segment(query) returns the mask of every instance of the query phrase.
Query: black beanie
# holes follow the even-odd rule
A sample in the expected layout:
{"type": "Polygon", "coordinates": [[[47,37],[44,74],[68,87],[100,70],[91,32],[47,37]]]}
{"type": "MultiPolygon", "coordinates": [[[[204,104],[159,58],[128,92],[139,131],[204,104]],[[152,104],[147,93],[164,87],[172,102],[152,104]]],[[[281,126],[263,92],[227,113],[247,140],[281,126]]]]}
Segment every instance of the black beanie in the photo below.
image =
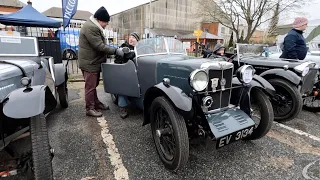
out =
{"type": "Polygon", "coordinates": [[[101,21],[108,22],[110,21],[110,17],[108,12],[103,6],[101,7],[95,12],[94,17],[95,18],[101,21]]]}
{"type": "Polygon", "coordinates": [[[131,36],[135,37],[135,38],[138,42],[140,40],[140,36],[139,33],[135,32],[134,32],[130,34],[131,36]]]}

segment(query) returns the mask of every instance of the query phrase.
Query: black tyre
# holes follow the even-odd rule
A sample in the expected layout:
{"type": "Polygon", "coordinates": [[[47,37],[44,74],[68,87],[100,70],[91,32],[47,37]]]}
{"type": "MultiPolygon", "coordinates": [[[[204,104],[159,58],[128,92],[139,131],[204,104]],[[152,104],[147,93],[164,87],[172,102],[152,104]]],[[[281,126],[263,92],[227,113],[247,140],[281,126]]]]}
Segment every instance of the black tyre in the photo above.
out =
{"type": "Polygon", "coordinates": [[[110,94],[112,101],[115,105],[118,105],[118,95],[114,94],[110,94]]]}
{"type": "Polygon", "coordinates": [[[35,177],[36,180],[49,180],[53,179],[53,172],[51,160],[52,160],[47,129],[45,116],[42,114],[31,118],[30,122],[32,147],[32,159],[33,169],[35,177]]]}
{"type": "Polygon", "coordinates": [[[67,82],[64,82],[64,83],[58,86],[57,90],[59,97],[59,101],[62,108],[67,108],[68,106],[68,93],[67,82]]]}
{"type": "Polygon", "coordinates": [[[179,114],[176,111],[169,101],[164,97],[157,97],[153,102],[151,106],[151,115],[150,117],[152,134],[158,154],[165,167],[170,170],[176,172],[180,169],[185,166],[188,161],[189,155],[189,145],[188,134],[184,118],[179,114]]]}
{"type": "Polygon", "coordinates": [[[303,102],[302,97],[300,93],[297,88],[291,83],[285,80],[281,79],[270,79],[269,81],[275,89],[276,90],[276,94],[272,101],[272,104],[274,112],[275,121],[282,122],[289,121],[297,117],[298,115],[302,110],[303,102]]]}
{"type": "Polygon", "coordinates": [[[63,59],[68,60],[75,60],[76,58],[76,53],[72,50],[68,49],[70,50],[65,50],[63,54],[63,59]]]}
{"type": "Polygon", "coordinates": [[[259,89],[253,88],[251,92],[251,97],[252,115],[252,119],[256,122],[256,126],[251,136],[247,137],[246,140],[255,140],[261,138],[267,134],[271,128],[273,123],[274,118],[274,114],[272,105],[267,95],[259,89]]]}

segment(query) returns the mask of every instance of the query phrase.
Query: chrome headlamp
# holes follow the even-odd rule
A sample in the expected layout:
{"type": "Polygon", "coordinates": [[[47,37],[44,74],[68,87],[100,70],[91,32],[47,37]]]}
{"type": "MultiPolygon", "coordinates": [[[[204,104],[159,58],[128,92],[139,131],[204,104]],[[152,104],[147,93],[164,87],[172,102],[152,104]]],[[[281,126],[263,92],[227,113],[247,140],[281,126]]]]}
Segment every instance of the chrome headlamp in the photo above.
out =
{"type": "Polygon", "coordinates": [[[245,65],[241,67],[237,70],[236,75],[240,82],[247,84],[251,82],[255,73],[255,69],[250,65],[245,65]]]}
{"type": "Polygon", "coordinates": [[[208,74],[203,70],[199,69],[195,70],[190,74],[190,85],[194,90],[200,92],[198,91],[202,91],[207,88],[207,87],[209,80],[208,74]]]}
{"type": "Polygon", "coordinates": [[[20,81],[23,86],[28,87],[31,83],[31,79],[28,77],[23,77],[20,81]]]}
{"type": "Polygon", "coordinates": [[[301,74],[303,77],[307,75],[309,73],[310,69],[310,64],[314,64],[311,62],[305,62],[301,64],[295,67],[294,66],[294,70],[300,73],[301,73],[301,74]]]}

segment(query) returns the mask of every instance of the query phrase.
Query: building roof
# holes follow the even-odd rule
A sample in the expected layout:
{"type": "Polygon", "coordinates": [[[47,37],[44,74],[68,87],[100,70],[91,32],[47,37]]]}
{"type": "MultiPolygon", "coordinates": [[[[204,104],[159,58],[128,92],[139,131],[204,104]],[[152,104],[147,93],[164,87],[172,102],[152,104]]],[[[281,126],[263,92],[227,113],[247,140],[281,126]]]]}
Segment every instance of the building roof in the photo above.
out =
{"type": "MultiPolygon", "coordinates": [[[[43,12],[43,14],[49,17],[58,18],[62,18],[62,8],[54,7],[51,8],[43,12]]],[[[89,19],[89,18],[92,14],[91,12],[82,10],[77,10],[77,11],[73,17],[72,19],[81,20],[85,20],[89,19]]]]}
{"type": "MultiPolygon", "coordinates": [[[[203,32],[200,38],[201,39],[208,39],[219,40],[223,40],[224,38],[207,32],[203,32]]],[[[186,35],[185,35],[179,38],[182,39],[196,39],[197,37],[192,35],[194,34],[193,33],[186,35]]]]}
{"type": "Polygon", "coordinates": [[[0,0],[0,6],[16,7],[24,7],[27,5],[18,0],[0,0]]]}

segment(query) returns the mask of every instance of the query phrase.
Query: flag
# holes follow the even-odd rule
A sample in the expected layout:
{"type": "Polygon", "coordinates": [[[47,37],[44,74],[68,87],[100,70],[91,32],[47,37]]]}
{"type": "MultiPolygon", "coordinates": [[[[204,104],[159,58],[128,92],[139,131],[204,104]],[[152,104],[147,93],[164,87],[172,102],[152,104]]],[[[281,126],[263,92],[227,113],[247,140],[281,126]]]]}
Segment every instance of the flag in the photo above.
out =
{"type": "Polygon", "coordinates": [[[76,13],[78,4],[78,0],[62,0],[62,7],[63,23],[63,27],[65,28],[69,25],[70,21],[74,15],[76,13]]]}

